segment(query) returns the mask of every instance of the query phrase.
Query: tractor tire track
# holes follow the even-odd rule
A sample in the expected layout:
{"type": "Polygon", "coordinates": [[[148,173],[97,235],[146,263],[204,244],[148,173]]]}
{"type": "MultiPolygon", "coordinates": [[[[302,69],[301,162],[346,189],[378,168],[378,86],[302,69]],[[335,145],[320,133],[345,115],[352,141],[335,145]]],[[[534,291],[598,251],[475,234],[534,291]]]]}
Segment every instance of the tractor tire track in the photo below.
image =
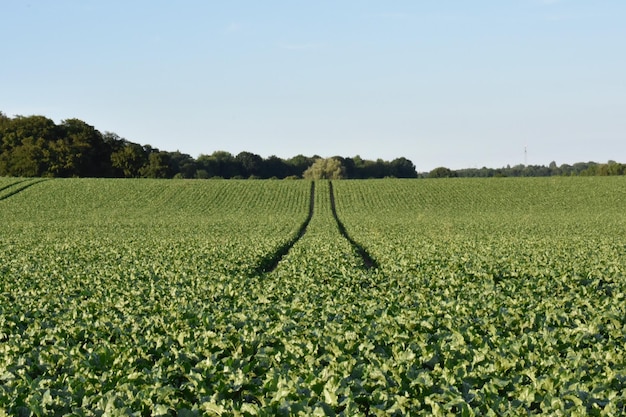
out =
{"type": "Polygon", "coordinates": [[[30,179],[17,179],[19,180],[15,180],[15,181],[1,187],[0,188],[0,192],[1,192],[12,187],[14,187],[21,183],[28,181],[30,181],[30,179]]]}
{"type": "Polygon", "coordinates": [[[331,208],[332,214],[337,224],[338,229],[341,234],[352,246],[362,259],[366,269],[377,269],[379,266],[375,259],[368,253],[366,249],[351,238],[346,229],[344,225],[339,218],[337,214],[333,186],[332,181],[329,181],[329,187],[331,208]]]}
{"type": "Polygon", "coordinates": [[[24,184],[27,180],[14,183],[7,187],[4,187],[0,192],[8,189],[15,186],[16,188],[7,192],[4,194],[0,194],[0,201],[4,200],[34,185],[48,180],[46,179],[36,179],[24,184]]]}
{"type": "Polygon", "coordinates": [[[279,263],[287,254],[290,250],[304,235],[313,216],[315,203],[315,182],[312,180],[310,191],[309,210],[308,215],[304,222],[301,225],[296,234],[293,238],[282,245],[275,251],[261,260],[259,264],[253,271],[254,275],[270,273],[275,269],[279,263]]]}

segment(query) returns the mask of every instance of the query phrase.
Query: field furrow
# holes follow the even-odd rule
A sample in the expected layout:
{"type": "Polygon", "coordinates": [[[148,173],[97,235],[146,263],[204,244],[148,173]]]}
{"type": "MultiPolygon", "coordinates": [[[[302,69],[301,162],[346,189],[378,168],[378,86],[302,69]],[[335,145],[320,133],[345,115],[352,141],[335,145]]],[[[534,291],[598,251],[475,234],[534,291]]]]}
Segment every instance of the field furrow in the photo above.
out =
{"type": "Polygon", "coordinates": [[[1,185],[5,182],[0,183],[0,201],[8,198],[32,186],[46,180],[44,179],[22,179],[9,182],[8,181],[5,185],[1,185]]]}
{"type": "Polygon", "coordinates": [[[315,204],[315,182],[311,182],[309,208],[308,216],[299,228],[297,233],[289,240],[282,245],[278,247],[276,251],[268,254],[261,260],[258,266],[254,271],[255,274],[261,274],[271,272],[276,268],[278,264],[294,245],[306,232],[308,226],[313,216],[315,204]]]}

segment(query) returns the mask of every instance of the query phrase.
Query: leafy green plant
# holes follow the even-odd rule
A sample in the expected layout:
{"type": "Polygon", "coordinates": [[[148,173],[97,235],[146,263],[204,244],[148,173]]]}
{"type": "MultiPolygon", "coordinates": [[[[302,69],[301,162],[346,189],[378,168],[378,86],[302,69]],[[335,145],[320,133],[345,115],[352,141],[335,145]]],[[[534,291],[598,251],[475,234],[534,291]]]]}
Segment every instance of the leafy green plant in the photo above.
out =
{"type": "Polygon", "coordinates": [[[626,371],[624,333],[626,313],[624,183],[622,178],[549,178],[543,179],[335,181],[333,185],[336,213],[352,243],[341,234],[332,210],[328,181],[316,181],[312,216],[304,234],[295,240],[310,212],[311,183],[307,181],[234,181],[59,179],[44,181],[0,201],[0,410],[0,415],[123,415],[242,416],[305,415],[619,415],[625,413],[626,371]],[[263,273],[258,265],[286,244],[293,245],[271,272],[263,273]],[[367,268],[353,243],[365,248],[377,261],[377,268],[367,268]]]}

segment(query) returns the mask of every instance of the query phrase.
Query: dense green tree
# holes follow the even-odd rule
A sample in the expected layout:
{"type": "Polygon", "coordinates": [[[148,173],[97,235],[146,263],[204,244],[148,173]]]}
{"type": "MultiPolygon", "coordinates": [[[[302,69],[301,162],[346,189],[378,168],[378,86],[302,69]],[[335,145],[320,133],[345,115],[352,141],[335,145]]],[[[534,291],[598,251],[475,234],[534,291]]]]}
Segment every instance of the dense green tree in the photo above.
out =
{"type": "Polygon", "coordinates": [[[240,166],[240,174],[244,177],[265,177],[265,171],[264,162],[262,157],[256,154],[249,152],[239,152],[235,158],[240,166]]]}
{"type": "Polygon", "coordinates": [[[358,173],[356,168],[354,159],[350,157],[338,157],[340,158],[334,157],[338,159],[344,167],[345,171],[345,177],[348,178],[357,178],[359,177],[359,173],[358,173]]]}
{"type": "Polygon", "coordinates": [[[0,113],[0,145],[2,142],[2,135],[5,130],[5,126],[6,126],[11,123],[11,118],[7,117],[1,110],[0,113]]]}
{"type": "Polygon", "coordinates": [[[198,178],[211,178],[220,176],[220,170],[219,161],[210,155],[202,154],[196,159],[197,168],[198,166],[197,175],[198,178]]]}
{"type": "Polygon", "coordinates": [[[274,155],[272,155],[266,159],[264,163],[265,167],[265,178],[284,178],[290,175],[290,170],[288,164],[280,158],[274,155]]]}
{"type": "Polygon", "coordinates": [[[44,116],[21,116],[9,117],[0,111],[0,175],[6,176],[93,177],[115,177],[192,178],[302,178],[306,172],[307,177],[377,178],[390,177],[406,178],[429,177],[503,177],[569,175],[626,175],[626,165],[613,161],[602,164],[591,162],[580,162],[572,165],[564,164],[559,167],[553,160],[548,166],[519,164],[512,167],[451,170],[444,167],[437,168],[428,173],[418,174],[413,163],[404,157],[394,159],[390,162],[381,159],[366,160],[357,155],[353,158],[337,156],[325,160],[317,155],[310,157],[299,155],[289,159],[282,159],[273,155],[266,159],[252,152],[240,152],[236,157],[225,151],[216,151],[209,155],[202,154],[196,160],[186,153],[161,151],[149,145],[140,145],[126,140],[110,132],[101,133],[93,127],[78,119],[66,119],[58,125],[44,116]],[[323,164],[338,164],[341,168],[337,171],[323,164]]]}
{"type": "Polygon", "coordinates": [[[10,175],[24,177],[36,177],[44,175],[47,172],[43,163],[45,158],[44,153],[43,138],[36,139],[31,136],[23,140],[22,144],[14,148],[8,153],[0,155],[0,175],[10,175]]]}
{"type": "Polygon", "coordinates": [[[448,168],[444,167],[438,167],[432,170],[431,170],[428,176],[430,178],[444,178],[457,177],[456,173],[448,168]]]}
{"type": "Polygon", "coordinates": [[[286,160],[285,162],[288,172],[288,176],[293,176],[302,177],[303,172],[310,166],[319,158],[318,156],[308,157],[300,154],[286,160]]]}
{"type": "Polygon", "coordinates": [[[242,174],[239,167],[239,164],[235,158],[230,152],[224,151],[214,151],[210,157],[215,161],[217,168],[217,172],[216,176],[224,178],[231,178],[237,176],[241,176],[242,174]]]}
{"type": "Polygon", "coordinates": [[[172,178],[175,174],[173,171],[170,163],[171,159],[170,155],[166,152],[157,151],[149,154],[147,165],[143,166],[140,171],[142,177],[151,178],[172,178]]]}
{"type": "Polygon", "coordinates": [[[590,176],[596,174],[596,170],[598,164],[594,162],[579,162],[572,165],[572,170],[575,175],[590,176]]]}
{"type": "Polygon", "coordinates": [[[28,138],[32,138],[36,140],[43,139],[42,146],[59,138],[60,134],[59,129],[54,121],[43,116],[17,116],[7,122],[3,122],[2,143],[3,150],[11,149],[21,145],[22,141],[28,138]]]}
{"type": "Polygon", "coordinates": [[[197,169],[196,161],[189,155],[176,151],[169,154],[169,163],[172,170],[177,177],[178,178],[195,178],[197,169]]]}
{"type": "Polygon", "coordinates": [[[112,149],[109,143],[105,142],[102,134],[92,126],[78,119],[69,119],[62,122],[60,126],[62,137],[61,139],[64,143],[66,152],[63,156],[65,160],[65,176],[98,177],[104,177],[112,175],[111,155],[112,149]]]}
{"type": "Polygon", "coordinates": [[[204,169],[197,169],[194,178],[197,179],[209,179],[210,177],[208,172],[204,169]]]}
{"type": "Polygon", "coordinates": [[[54,154],[49,145],[61,137],[58,126],[52,120],[42,116],[17,116],[12,119],[3,121],[0,135],[2,139],[0,157],[0,175],[26,176],[54,176],[49,168],[56,163],[54,154]]]}
{"type": "Polygon", "coordinates": [[[612,160],[605,164],[590,165],[588,168],[581,172],[581,175],[592,176],[590,175],[607,176],[622,175],[626,174],[626,165],[625,165],[612,160]]]}
{"type": "Polygon", "coordinates": [[[382,178],[389,175],[387,171],[385,162],[380,158],[375,161],[371,160],[364,160],[362,166],[360,170],[361,174],[358,178],[382,178]]]}
{"type": "Polygon", "coordinates": [[[393,159],[390,164],[391,171],[390,176],[401,178],[417,178],[417,174],[415,165],[409,160],[403,157],[393,159]]]}
{"type": "Polygon", "coordinates": [[[303,176],[306,179],[341,179],[345,178],[345,169],[339,160],[334,158],[320,158],[313,163],[308,169],[304,171],[303,176]]]}
{"type": "Polygon", "coordinates": [[[122,147],[112,153],[110,157],[113,168],[122,174],[120,175],[127,178],[136,178],[142,176],[142,169],[148,162],[148,156],[145,152],[142,146],[134,143],[124,142],[122,147]]]}

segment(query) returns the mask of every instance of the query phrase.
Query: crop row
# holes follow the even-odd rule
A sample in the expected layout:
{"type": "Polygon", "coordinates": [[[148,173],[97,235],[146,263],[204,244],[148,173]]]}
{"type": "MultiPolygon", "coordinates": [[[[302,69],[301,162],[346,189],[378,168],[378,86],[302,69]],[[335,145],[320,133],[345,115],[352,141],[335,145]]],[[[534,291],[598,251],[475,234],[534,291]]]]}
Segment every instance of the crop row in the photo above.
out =
{"type": "Polygon", "coordinates": [[[220,343],[228,343],[228,335],[221,326],[235,326],[236,307],[245,292],[258,286],[258,278],[253,275],[261,261],[295,233],[307,215],[310,186],[303,182],[188,182],[85,180],[54,180],[40,184],[0,202],[3,221],[0,227],[0,397],[0,414],[45,415],[126,415],[130,413],[166,415],[172,410],[185,410],[206,403],[201,392],[190,391],[194,376],[190,365],[193,357],[207,359],[218,350],[229,356],[220,343]]]}
{"type": "Polygon", "coordinates": [[[413,310],[420,319],[413,324],[424,339],[424,349],[433,357],[427,363],[435,391],[431,412],[453,413],[466,406],[481,414],[503,415],[507,414],[616,415],[625,412],[626,356],[624,337],[626,326],[626,219],[623,214],[624,180],[603,181],[565,180],[406,182],[337,183],[338,213],[355,240],[362,243],[378,262],[388,279],[398,278],[397,296],[387,299],[405,319],[413,310]],[[448,197],[448,202],[437,201],[439,195],[448,197]]]}
{"type": "Polygon", "coordinates": [[[623,179],[560,179],[535,180],[337,181],[333,184],[337,213],[349,237],[376,260],[379,268],[368,268],[354,246],[341,233],[332,211],[330,183],[316,181],[312,216],[303,235],[297,235],[309,214],[310,182],[242,181],[50,180],[0,201],[0,245],[0,414],[37,415],[351,415],[616,415],[625,413],[626,256],[623,179]],[[261,274],[259,266],[286,244],[294,244],[271,272],[261,274]]]}

